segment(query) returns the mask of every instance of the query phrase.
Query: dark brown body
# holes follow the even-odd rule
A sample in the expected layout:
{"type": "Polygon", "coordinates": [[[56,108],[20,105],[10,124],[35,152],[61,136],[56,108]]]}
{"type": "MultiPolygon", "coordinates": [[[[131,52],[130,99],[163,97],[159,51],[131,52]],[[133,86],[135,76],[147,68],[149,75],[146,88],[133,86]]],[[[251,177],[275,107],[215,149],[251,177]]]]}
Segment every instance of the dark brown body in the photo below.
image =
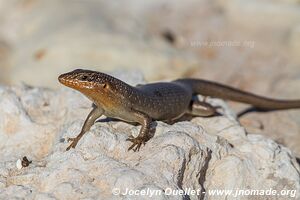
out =
{"type": "Polygon", "coordinates": [[[198,116],[210,116],[216,113],[215,108],[208,103],[195,100],[194,96],[200,94],[206,96],[216,97],[235,101],[250,104],[257,108],[265,110],[272,110],[296,108],[300,108],[300,100],[277,100],[259,96],[217,83],[198,79],[181,79],[171,82],[164,82],[142,85],[133,87],[113,77],[103,73],[87,70],[76,70],[59,76],[59,81],[65,85],[81,92],[89,98],[96,105],[87,118],[80,134],[75,138],[70,140],[74,141],[67,149],[74,148],[84,133],[88,131],[98,117],[102,115],[109,117],[116,118],[130,122],[139,122],[142,126],[139,136],[136,138],[131,137],[127,140],[134,142],[129,149],[137,150],[149,139],[148,135],[150,128],[150,123],[154,120],[173,120],[187,113],[198,116]]]}
{"type": "Polygon", "coordinates": [[[132,107],[137,110],[148,114],[152,119],[159,120],[167,120],[176,118],[186,112],[190,104],[192,97],[192,90],[178,83],[169,83],[155,83],[139,86],[137,88],[133,88],[133,95],[128,98],[128,101],[130,101],[132,107]]]}

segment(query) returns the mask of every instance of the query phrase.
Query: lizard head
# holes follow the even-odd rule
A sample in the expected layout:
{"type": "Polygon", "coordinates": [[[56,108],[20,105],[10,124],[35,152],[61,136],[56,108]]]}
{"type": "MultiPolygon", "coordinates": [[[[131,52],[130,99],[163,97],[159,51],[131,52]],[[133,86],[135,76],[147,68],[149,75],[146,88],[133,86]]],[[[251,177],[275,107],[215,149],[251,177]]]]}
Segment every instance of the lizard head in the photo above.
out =
{"type": "Polygon", "coordinates": [[[59,82],[68,87],[81,91],[87,90],[91,90],[103,88],[103,89],[107,88],[107,87],[109,83],[108,79],[108,75],[102,73],[89,70],[77,69],[75,70],[67,73],[61,74],[58,78],[59,82]]]}
{"type": "Polygon", "coordinates": [[[116,104],[120,99],[119,95],[123,85],[127,85],[127,84],[115,78],[104,73],[89,70],[77,69],[76,70],[63,74],[58,77],[59,82],[68,87],[72,88],[81,92],[90,99],[96,104],[100,102],[102,106],[105,105],[109,106],[111,104],[116,104]]]}

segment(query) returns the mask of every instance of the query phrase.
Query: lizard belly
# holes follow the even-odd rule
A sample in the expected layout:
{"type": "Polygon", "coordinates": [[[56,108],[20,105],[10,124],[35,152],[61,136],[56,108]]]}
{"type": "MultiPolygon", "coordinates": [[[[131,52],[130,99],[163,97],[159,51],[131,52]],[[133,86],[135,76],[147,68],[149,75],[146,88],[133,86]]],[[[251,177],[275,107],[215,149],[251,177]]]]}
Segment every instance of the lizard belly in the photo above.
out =
{"type": "Polygon", "coordinates": [[[136,120],[133,114],[130,112],[126,110],[121,109],[113,110],[109,109],[111,110],[106,110],[104,111],[104,115],[108,117],[117,119],[122,120],[128,122],[136,122],[136,120]]]}
{"type": "Polygon", "coordinates": [[[184,114],[186,111],[189,104],[190,103],[182,104],[178,104],[175,102],[169,102],[169,104],[165,104],[164,106],[156,106],[149,110],[149,116],[154,119],[159,120],[169,120],[174,119],[184,114]]]}

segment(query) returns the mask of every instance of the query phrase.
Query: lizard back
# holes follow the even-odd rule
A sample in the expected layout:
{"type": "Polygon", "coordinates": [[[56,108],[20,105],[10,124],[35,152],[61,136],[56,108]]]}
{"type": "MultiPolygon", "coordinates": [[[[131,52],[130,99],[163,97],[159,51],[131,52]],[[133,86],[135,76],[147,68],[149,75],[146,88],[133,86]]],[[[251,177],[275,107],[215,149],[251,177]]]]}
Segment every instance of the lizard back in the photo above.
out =
{"type": "Polygon", "coordinates": [[[154,83],[142,85],[136,87],[138,94],[135,100],[135,107],[139,110],[145,112],[149,115],[154,119],[161,120],[173,119],[181,115],[185,112],[189,105],[192,98],[192,90],[189,88],[177,83],[171,82],[157,82],[159,83],[154,83]]]}

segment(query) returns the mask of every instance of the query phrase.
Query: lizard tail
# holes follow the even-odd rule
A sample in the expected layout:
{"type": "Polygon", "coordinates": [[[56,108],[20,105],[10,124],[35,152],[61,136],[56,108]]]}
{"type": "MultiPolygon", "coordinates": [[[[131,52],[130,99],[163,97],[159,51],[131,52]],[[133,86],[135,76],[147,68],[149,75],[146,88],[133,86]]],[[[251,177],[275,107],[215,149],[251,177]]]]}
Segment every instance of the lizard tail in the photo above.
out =
{"type": "Polygon", "coordinates": [[[285,100],[273,99],[257,95],[247,92],[228,86],[222,84],[204,80],[198,79],[179,79],[174,81],[185,85],[191,88],[194,94],[200,94],[205,96],[209,96],[243,103],[249,104],[259,109],[266,110],[278,110],[285,109],[300,108],[300,100],[285,100]]]}

